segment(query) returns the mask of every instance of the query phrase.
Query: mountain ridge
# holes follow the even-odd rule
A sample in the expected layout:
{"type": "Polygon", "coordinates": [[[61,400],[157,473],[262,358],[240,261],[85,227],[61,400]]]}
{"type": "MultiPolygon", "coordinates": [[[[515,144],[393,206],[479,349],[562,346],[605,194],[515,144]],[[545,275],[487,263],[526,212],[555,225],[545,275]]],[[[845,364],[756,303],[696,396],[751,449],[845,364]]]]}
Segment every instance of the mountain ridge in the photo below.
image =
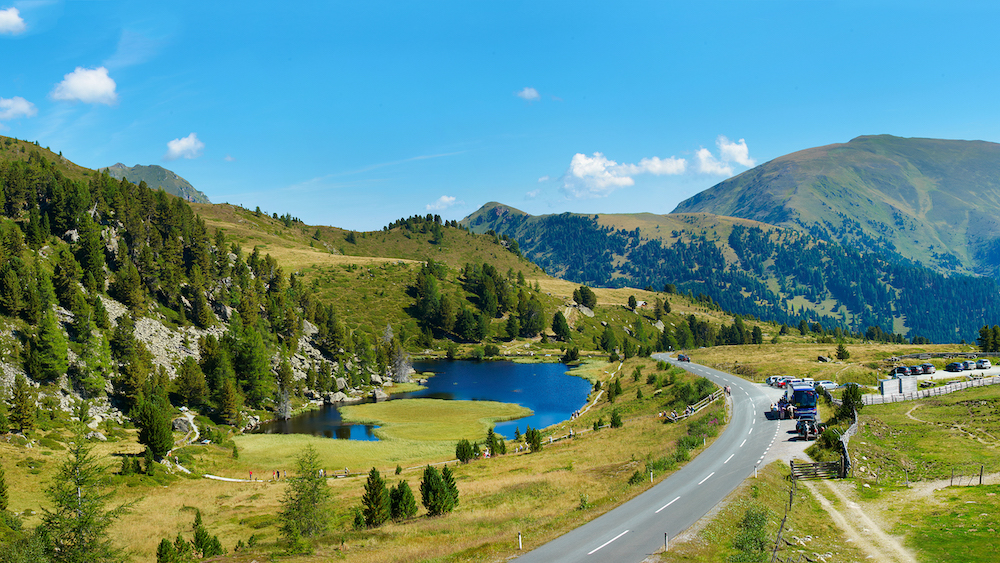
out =
{"type": "Polygon", "coordinates": [[[990,142],[896,137],[889,135],[864,135],[847,142],[806,149],[781,156],[718,184],[678,204],[672,213],[702,212],[752,219],[779,226],[797,228],[831,241],[855,245],[870,251],[896,254],[942,272],[986,274],[996,276],[1000,271],[1000,170],[1000,144],[990,142]]]}
{"type": "Polygon", "coordinates": [[[108,167],[99,168],[97,172],[106,171],[113,177],[117,179],[125,179],[136,184],[145,181],[150,187],[162,189],[168,193],[182,198],[189,202],[198,203],[210,203],[209,198],[202,192],[198,190],[188,181],[172,171],[157,165],[137,165],[129,167],[120,162],[108,167]]]}

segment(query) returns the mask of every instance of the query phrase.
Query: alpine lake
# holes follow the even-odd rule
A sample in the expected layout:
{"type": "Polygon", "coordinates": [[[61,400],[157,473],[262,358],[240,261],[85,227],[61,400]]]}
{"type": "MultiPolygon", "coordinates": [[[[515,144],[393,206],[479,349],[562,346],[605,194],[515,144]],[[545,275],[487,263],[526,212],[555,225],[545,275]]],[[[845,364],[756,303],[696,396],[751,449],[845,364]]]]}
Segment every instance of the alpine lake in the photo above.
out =
{"type": "MultiPolygon", "coordinates": [[[[497,433],[509,439],[518,427],[522,433],[528,427],[543,428],[570,418],[573,413],[585,405],[591,386],[586,379],[572,375],[563,363],[519,363],[510,361],[422,360],[412,363],[419,378],[428,377],[423,390],[390,395],[389,401],[426,398],[448,400],[479,401],[492,401],[517,404],[532,410],[533,414],[523,418],[497,423],[494,428],[497,433]]],[[[285,434],[307,434],[345,440],[378,440],[374,425],[344,422],[337,406],[324,405],[282,421],[272,421],[261,425],[259,432],[285,434]]],[[[371,398],[362,402],[374,402],[371,398]]]]}

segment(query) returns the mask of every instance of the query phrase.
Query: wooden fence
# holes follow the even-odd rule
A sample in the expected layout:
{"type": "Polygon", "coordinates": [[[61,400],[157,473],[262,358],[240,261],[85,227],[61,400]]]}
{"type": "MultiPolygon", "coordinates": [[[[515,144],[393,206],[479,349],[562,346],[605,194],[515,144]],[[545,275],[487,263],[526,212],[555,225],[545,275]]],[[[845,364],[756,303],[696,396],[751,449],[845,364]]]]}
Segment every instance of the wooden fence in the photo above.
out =
{"type": "Polygon", "coordinates": [[[977,387],[1000,384],[1000,377],[984,378],[952,383],[944,386],[931,388],[908,393],[883,395],[879,394],[866,394],[862,396],[862,402],[866,405],[886,404],[920,399],[952,393],[960,390],[977,387]]]}
{"type": "Polygon", "coordinates": [[[803,479],[825,479],[840,478],[844,477],[844,465],[843,460],[829,462],[819,462],[813,463],[790,461],[792,480],[803,479]]]}

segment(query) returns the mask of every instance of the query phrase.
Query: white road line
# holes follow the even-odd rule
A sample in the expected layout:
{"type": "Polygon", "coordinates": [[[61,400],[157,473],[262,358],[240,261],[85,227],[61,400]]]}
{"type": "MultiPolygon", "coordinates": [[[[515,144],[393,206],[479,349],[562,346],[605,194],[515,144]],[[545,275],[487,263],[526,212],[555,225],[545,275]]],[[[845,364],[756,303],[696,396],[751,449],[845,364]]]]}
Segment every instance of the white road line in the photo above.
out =
{"type": "Polygon", "coordinates": [[[744,439],[745,440],[741,443],[740,447],[744,447],[743,446],[746,442],[748,440],[744,439]]]}
{"type": "Polygon", "coordinates": [[[748,435],[752,433],[753,428],[751,427],[748,432],[748,435]]]}
{"type": "Polygon", "coordinates": [[[596,552],[618,539],[630,531],[625,529],[625,531],[590,552],[586,555],[590,555],[596,552]]]}
{"type": "Polygon", "coordinates": [[[699,485],[703,484],[706,481],[712,476],[713,476],[715,472],[712,472],[701,481],[697,484],[699,485]]]}
{"type": "Polygon", "coordinates": [[[729,463],[727,462],[733,458],[735,454],[731,454],[724,462],[724,464],[729,463]]]}
{"type": "Polygon", "coordinates": [[[668,507],[679,499],[680,498],[679,496],[674,499],[656,511],[654,513],[658,513],[668,507]]]}

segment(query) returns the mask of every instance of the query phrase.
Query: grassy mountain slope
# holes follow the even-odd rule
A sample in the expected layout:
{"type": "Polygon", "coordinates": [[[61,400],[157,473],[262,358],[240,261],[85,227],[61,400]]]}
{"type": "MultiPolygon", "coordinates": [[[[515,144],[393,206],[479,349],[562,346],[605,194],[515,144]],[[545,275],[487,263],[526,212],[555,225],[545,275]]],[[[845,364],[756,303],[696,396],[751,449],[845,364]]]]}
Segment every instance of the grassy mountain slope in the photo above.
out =
{"type": "Polygon", "coordinates": [[[818,237],[870,250],[899,255],[944,272],[969,272],[996,275],[1000,269],[1000,144],[986,142],[909,138],[879,135],[858,137],[849,142],[808,149],[777,158],[723,182],[679,204],[674,213],[702,212],[753,219],[771,224],[802,229],[818,237]]]}
{"type": "Polygon", "coordinates": [[[675,284],[681,290],[704,295],[729,311],[793,325],[804,319],[863,333],[872,325],[884,332],[926,337],[940,343],[975,339],[978,328],[1000,317],[1000,308],[996,304],[1000,292],[994,279],[970,276],[947,276],[897,257],[890,259],[817,238],[798,230],[772,226],[749,220],[700,213],[660,215],[592,215],[566,214],[535,216],[492,202],[462,221],[476,232],[493,231],[516,239],[523,253],[551,274],[596,286],[661,288],[666,284],[675,284]]]}
{"type": "Polygon", "coordinates": [[[99,171],[107,170],[112,177],[118,179],[124,179],[137,184],[144,181],[152,188],[158,188],[191,202],[204,203],[209,203],[208,197],[202,192],[194,188],[189,182],[172,171],[156,165],[136,165],[129,168],[120,162],[110,167],[99,169],[99,171]]]}

